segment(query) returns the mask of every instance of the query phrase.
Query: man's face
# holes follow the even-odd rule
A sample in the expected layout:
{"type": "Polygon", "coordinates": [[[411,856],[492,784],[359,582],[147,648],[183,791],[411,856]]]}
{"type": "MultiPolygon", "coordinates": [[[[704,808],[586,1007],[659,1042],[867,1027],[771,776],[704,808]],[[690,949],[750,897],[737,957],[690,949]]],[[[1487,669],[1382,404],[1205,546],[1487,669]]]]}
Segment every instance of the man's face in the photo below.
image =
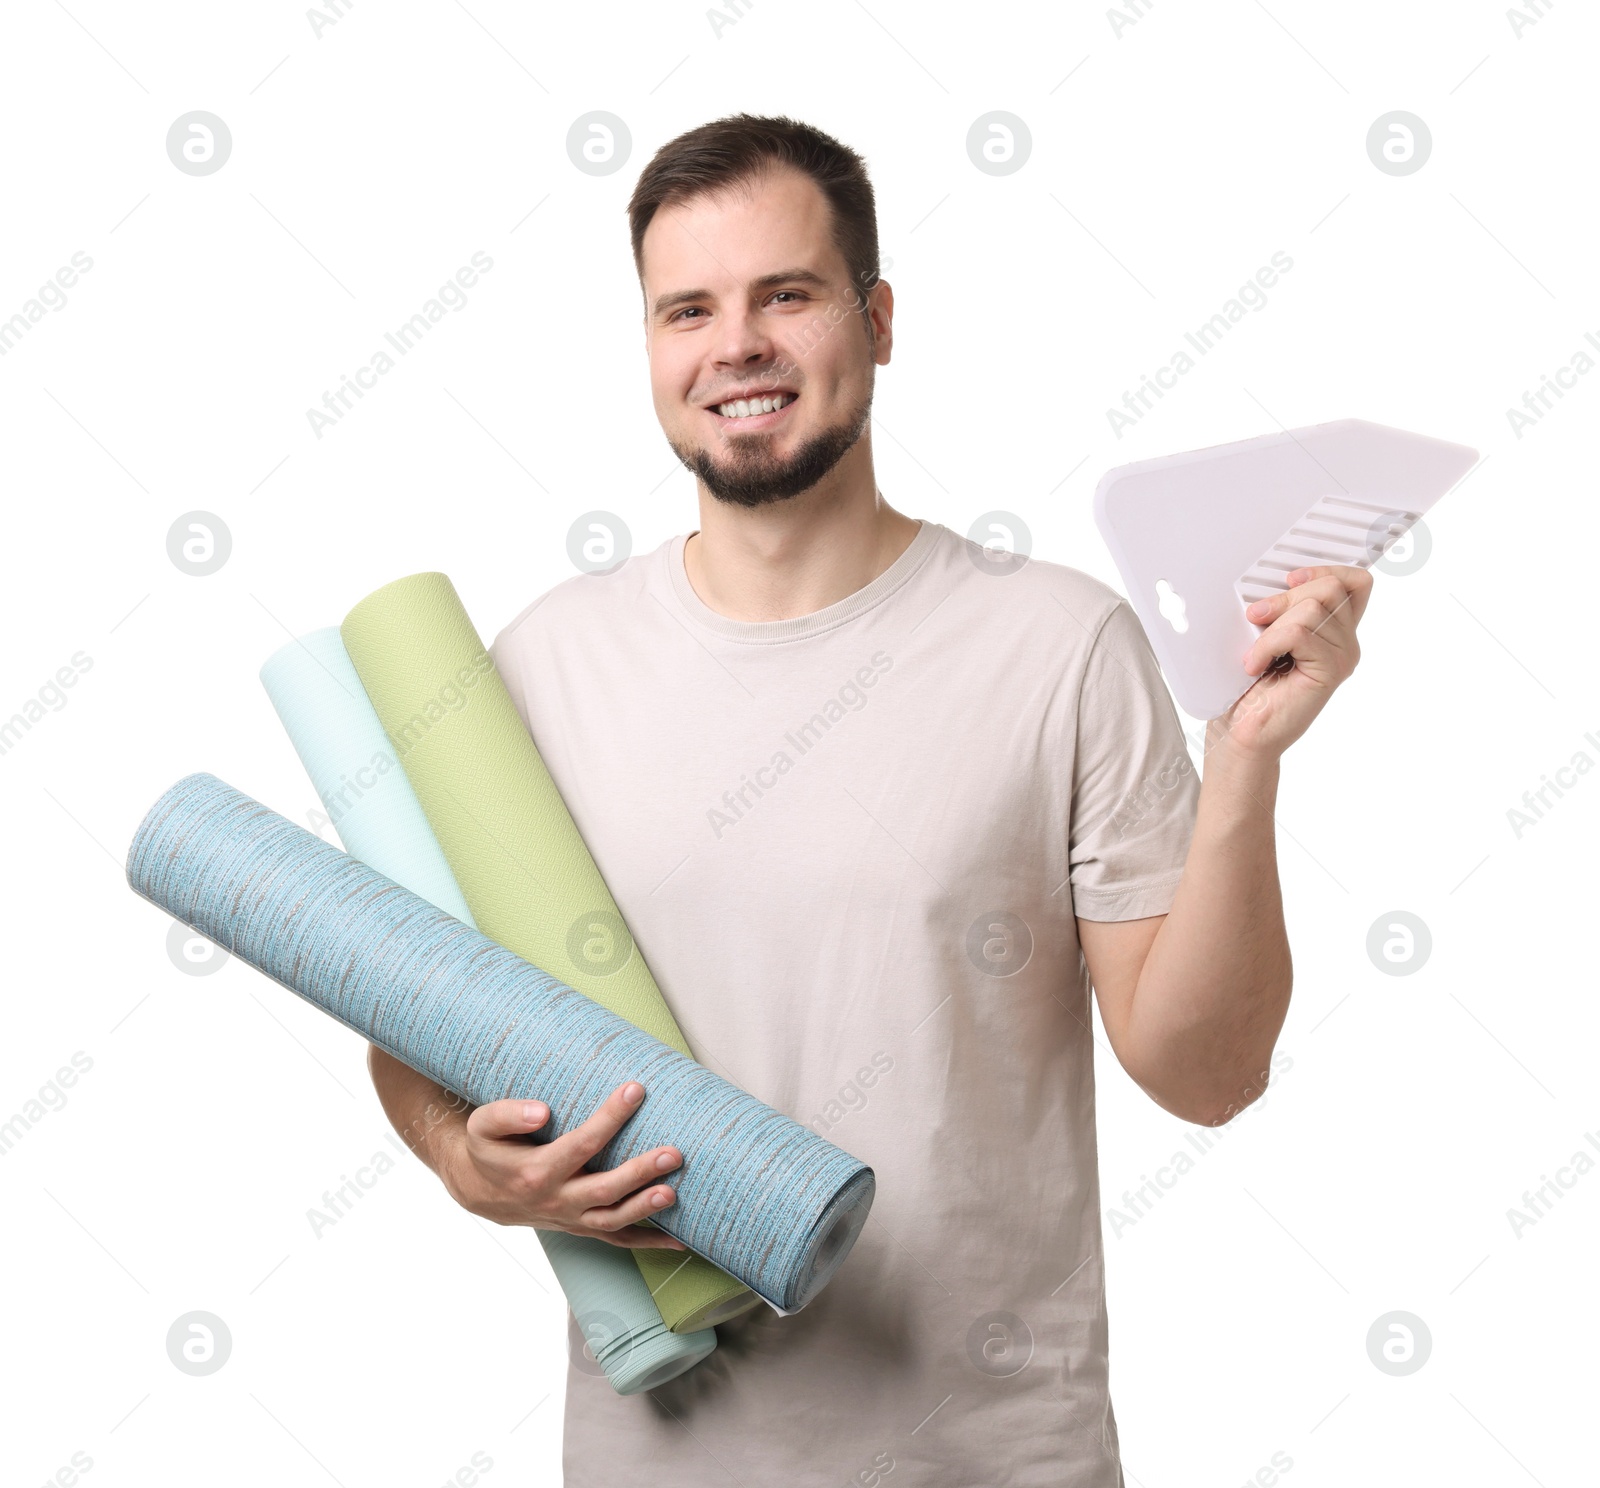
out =
{"type": "Polygon", "coordinates": [[[881,281],[870,294],[849,282],[849,272],[831,240],[830,205],[809,177],[780,168],[747,188],[697,198],[657,212],[642,244],[646,339],[655,409],[672,450],[718,500],[750,508],[785,499],[815,487],[857,444],[868,425],[876,365],[889,362],[892,292],[881,281]],[[772,412],[754,412],[752,401],[775,399],[772,412]],[[869,343],[864,317],[871,316],[876,344],[869,343]],[[750,413],[726,406],[742,397],[750,413]]]}

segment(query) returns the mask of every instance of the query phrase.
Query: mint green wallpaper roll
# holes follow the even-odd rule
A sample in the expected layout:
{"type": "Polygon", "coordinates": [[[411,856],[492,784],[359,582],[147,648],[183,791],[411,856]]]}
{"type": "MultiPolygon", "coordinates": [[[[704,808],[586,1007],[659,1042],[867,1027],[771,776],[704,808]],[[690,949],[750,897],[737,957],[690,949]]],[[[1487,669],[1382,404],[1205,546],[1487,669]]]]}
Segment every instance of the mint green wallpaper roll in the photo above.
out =
{"type": "MultiPolygon", "coordinates": [[[[275,652],[261,668],[261,679],[349,854],[464,922],[475,923],[405,773],[397,761],[336,628],[330,627],[296,639],[275,652]]],[[[674,1333],[667,1326],[631,1253],[602,1241],[545,1230],[535,1231],[594,1359],[619,1394],[628,1395],[655,1387],[693,1367],[716,1348],[714,1328],[674,1333]]]]}

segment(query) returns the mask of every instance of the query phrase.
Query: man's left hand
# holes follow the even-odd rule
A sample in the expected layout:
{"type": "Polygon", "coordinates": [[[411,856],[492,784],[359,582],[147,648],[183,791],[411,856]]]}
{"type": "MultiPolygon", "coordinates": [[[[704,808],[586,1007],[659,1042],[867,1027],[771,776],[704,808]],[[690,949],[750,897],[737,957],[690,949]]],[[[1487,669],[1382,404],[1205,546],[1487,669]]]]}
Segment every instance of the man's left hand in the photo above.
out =
{"type": "Polygon", "coordinates": [[[1356,629],[1370,595],[1373,579],[1370,571],[1346,564],[1301,568],[1287,574],[1288,589],[1248,606],[1246,613],[1251,622],[1267,626],[1245,656],[1245,670],[1259,680],[1210,726],[1208,733],[1222,733],[1234,747],[1253,756],[1276,758],[1303,733],[1339,684],[1351,675],[1360,657],[1356,629]],[[1282,663],[1274,669],[1275,658],[1293,658],[1282,663]]]}

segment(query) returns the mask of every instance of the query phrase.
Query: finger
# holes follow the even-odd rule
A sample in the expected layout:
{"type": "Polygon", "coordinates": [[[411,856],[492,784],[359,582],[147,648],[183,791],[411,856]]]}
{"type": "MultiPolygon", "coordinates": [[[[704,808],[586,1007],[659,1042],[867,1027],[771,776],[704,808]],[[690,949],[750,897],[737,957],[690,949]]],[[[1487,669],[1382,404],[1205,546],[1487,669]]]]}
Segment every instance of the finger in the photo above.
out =
{"type": "Polygon", "coordinates": [[[1371,594],[1374,582],[1373,574],[1369,569],[1351,565],[1322,565],[1296,569],[1285,577],[1292,587],[1299,587],[1328,578],[1336,580],[1349,595],[1349,608],[1354,620],[1358,622],[1365,609],[1371,594]]]}
{"type": "Polygon", "coordinates": [[[577,1173],[567,1185],[566,1193],[580,1201],[586,1208],[615,1204],[640,1188],[661,1178],[664,1174],[682,1166],[682,1155],[676,1148],[662,1146],[616,1167],[596,1173],[577,1173]]]}
{"type": "Polygon", "coordinates": [[[676,1196],[672,1188],[665,1184],[656,1184],[616,1204],[582,1209],[574,1216],[574,1223],[591,1229],[612,1233],[660,1213],[675,1202],[676,1196]]]}
{"type": "Polygon", "coordinates": [[[1268,624],[1307,595],[1318,598],[1332,609],[1342,606],[1349,613],[1352,623],[1358,623],[1367,605],[1373,585],[1373,576],[1369,570],[1350,565],[1321,565],[1293,570],[1286,575],[1287,589],[1248,606],[1245,614],[1256,623],[1268,624]]]}
{"type": "Polygon", "coordinates": [[[1314,600],[1303,600],[1278,618],[1259,635],[1246,653],[1245,668],[1250,675],[1256,675],[1266,670],[1275,659],[1293,653],[1295,645],[1316,625],[1327,617],[1328,611],[1314,600]]]}
{"type": "Polygon", "coordinates": [[[592,1231],[582,1231],[586,1236],[625,1248],[651,1248],[687,1252],[689,1248],[683,1243],[661,1230],[643,1224],[627,1226],[616,1232],[592,1231]]]}
{"type": "Polygon", "coordinates": [[[1247,673],[1253,676],[1273,670],[1289,670],[1288,664],[1275,668],[1274,663],[1283,657],[1292,657],[1295,666],[1316,670],[1327,676],[1342,676],[1354,667],[1343,662],[1344,651],[1326,631],[1318,629],[1320,607],[1308,604],[1283,617],[1264,633],[1246,655],[1245,666],[1247,673]]]}
{"type": "Polygon", "coordinates": [[[1255,624],[1269,624],[1307,598],[1317,599],[1331,610],[1343,599],[1347,598],[1347,590],[1339,580],[1331,576],[1323,577],[1299,583],[1252,603],[1246,610],[1246,614],[1255,624]]]}
{"type": "Polygon", "coordinates": [[[477,1107],[469,1116],[467,1126],[469,1134],[486,1139],[500,1139],[529,1133],[540,1129],[549,1118],[549,1108],[544,1102],[536,1100],[504,1099],[477,1107]]]}
{"type": "Polygon", "coordinates": [[[1323,605],[1328,612],[1326,618],[1316,627],[1326,633],[1331,632],[1330,639],[1342,646],[1353,642],[1355,629],[1359,616],[1357,607],[1358,595],[1354,587],[1346,587],[1331,606],[1323,605]]]}
{"type": "Polygon", "coordinates": [[[604,1148],[639,1107],[645,1092],[639,1081],[629,1081],[616,1089],[589,1118],[554,1140],[545,1149],[547,1158],[557,1172],[566,1177],[576,1174],[604,1148]]]}

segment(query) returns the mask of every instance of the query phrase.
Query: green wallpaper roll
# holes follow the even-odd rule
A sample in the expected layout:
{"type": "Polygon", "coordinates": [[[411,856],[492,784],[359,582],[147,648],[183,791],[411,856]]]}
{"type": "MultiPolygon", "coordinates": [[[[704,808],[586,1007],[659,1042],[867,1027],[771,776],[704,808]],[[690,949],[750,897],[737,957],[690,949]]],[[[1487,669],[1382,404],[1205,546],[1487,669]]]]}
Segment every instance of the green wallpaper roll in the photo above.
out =
{"type": "MultiPolygon", "coordinates": [[[[480,929],[494,940],[685,1055],[693,1057],[506,688],[447,575],[425,572],[392,582],[355,605],[342,624],[341,637],[480,929]]],[[[701,1256],[665,1250],[635,1249],[632,1253],[670,1330],[691,1332],[739,1314],[760,1301],[756,1294],[701,1256]]]]}

